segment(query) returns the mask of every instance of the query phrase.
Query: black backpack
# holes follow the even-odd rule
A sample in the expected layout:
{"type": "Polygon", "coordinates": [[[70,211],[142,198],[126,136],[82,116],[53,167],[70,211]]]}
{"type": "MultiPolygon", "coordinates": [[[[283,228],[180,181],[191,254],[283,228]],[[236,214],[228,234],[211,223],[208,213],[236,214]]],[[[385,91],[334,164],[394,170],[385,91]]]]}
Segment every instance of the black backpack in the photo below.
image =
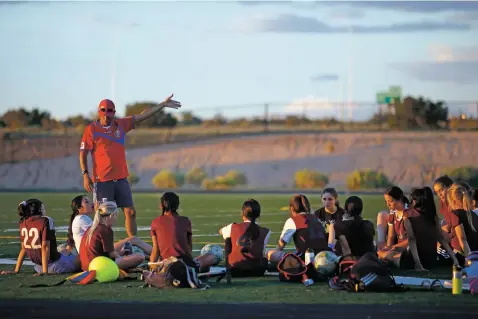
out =
{"type": "Polygon", "coordinates": [[[336,290],[345,290],[355,292],[363,292],[367,291],[382,292],[393,292],[405,291],[404,285],[397,285],[393,276],[387,264],[380,260],[375,253],[369,252],[356,261],[341,261],[339,265],[339,274],[333,278],[329,280],[329,287],[336,290]]]}

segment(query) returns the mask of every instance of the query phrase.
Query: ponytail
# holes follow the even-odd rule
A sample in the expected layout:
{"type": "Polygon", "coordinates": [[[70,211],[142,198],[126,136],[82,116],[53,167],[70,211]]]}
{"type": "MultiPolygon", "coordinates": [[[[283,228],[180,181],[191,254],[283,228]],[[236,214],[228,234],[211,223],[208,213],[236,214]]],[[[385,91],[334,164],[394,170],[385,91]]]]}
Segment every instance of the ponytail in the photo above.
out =
{"type": "Polygon", "coordinates": [[[472,205],[468,195],[468,191],[465,190],[463,193],[464,193],[463,200],[463,208],[467,213],[467,219],[471,229],[472,229],[472,231],[476,232],[476,230],[473,224],[473,214],[474,214],[472,205]]]}
{"type": "Polygon", "coordinates": [[[17,211],[20,218],[20,222],[32,216],[41,215],[42,215],[42,207],[43,203],[40,200],[36,199],[29,199],[25,201],[22,201],[18,206],[17,211]]]}
{"type": "Polygon", "coordinates": [[[437,214],[436,213],[436,207],[432,190],[428,187],[422,187],[424,188],[413,189],[410,195],[411,202],[414,202],[415,208],[431,225],[436,225],[437,214]]]}
{"type": "Polygon", "coordinates": [[[179,196],[173,192],[167,192],[162,195],[162,196],[160,200],[162,212],[162,216],[163,215],[167,212],[171,212],[177,214],[177,211],[180,203],[179,198],[179,196]]]}
{"type": "Polygon", "coordinates": [[[107,201],[100,204],[100,205],[96,211],[95,214],[92,225],[91,226],[88,230],[87,239],[87,244],[89,245],[93,234],[96,229],[100,223],[104,223],[105,218],[115,213],[117,213],[117,206],[115,202],[111,201],[107,201]]]}
{"type": "Polygon", "coordinates": [[[260,227],[256,223],[256,219],[260,217],[261,208],[259,202],[253,199],[249,199],[244,202],[242,209],[243,216],[247,218],[250,222],[246,230],[242,236],[237,240],[236,244],[242,247],[241,252],[244,253],[248,253],[252,245],[252,242],[258,239],[260,235],[260,227]]]}

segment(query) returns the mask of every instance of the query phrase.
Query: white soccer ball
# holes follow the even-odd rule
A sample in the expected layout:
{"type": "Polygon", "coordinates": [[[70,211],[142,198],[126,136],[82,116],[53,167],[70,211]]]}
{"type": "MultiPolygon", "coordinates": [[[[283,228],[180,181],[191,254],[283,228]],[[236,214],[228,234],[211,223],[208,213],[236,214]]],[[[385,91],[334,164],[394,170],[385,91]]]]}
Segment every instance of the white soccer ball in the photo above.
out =
{"type": "Polygon", "coordinates": [[[339,259],[333,252],[329,251],[323,251],[321,252],[315,256],[314,262],[314,266],[317,272],[322,275],[326,276],[330,276],[334,274],[336,270],[338,265],[339,259]]]}
{"type": "Polygon", "coordinates": [[[216,244],[206,244],[201,250],[201,255],[206,255],[204,254],[210,253],[214,254],[217,258],[218,259],[218,263],[223,260],[224,256],[223,248],[220,246],[216,244]]]}

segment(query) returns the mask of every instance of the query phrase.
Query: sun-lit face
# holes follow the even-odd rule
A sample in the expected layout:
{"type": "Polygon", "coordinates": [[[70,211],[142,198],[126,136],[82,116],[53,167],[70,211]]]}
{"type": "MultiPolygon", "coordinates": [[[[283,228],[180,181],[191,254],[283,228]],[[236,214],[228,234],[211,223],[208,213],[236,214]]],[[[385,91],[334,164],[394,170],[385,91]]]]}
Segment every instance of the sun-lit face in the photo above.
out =
{"type": "Polygon", "coordinates": [[[81,207],[81,212],[86,214],[90,214],[93,212],[94,206],[92,202],[90,202],[89,198],[86,196],[84,196],[82,200],[81,207]]]}
{"type": "Polygon", "coordinates": [[[443,185],[436,183],[433,187],[434,191],[442,202],[446,202],[446,188],[442,186],[443,185]]]}
{"type": "Polygon", "coordinates": [[[334,208],[336,204],[336,200],[333,196],[332,194],[328,193],[324,193],[322,196],[322,202],[324,206],[325,207],[329,209],[330,209],[334,208]]]}
{"type": "Polygon", "coordinates": [[[401,201],[393,199],[390,195],[384,195],[384,198],[388,208],[391,210],[398,210],[403,209],[403,204],[401,201]]]}

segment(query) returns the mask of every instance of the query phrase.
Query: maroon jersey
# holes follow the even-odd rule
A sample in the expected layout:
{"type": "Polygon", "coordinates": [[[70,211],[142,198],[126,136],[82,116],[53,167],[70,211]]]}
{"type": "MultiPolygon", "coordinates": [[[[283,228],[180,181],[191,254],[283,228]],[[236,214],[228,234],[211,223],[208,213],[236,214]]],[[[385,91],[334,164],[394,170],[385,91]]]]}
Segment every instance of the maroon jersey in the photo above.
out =
{"type": "Polygon", "coordinates": [[[61,257],[57,249],[56,235],[53,220],[51,217],[37,215],[39,216],[33,216],[23,220],[20,223],[20,234],[21,240],[28,256],[32,262],[38,265],[42,265],[42,251],[41,253],[42,242],[49,241],[50,255],[48,264],[57,260],[61,257]]]}
{"type": "Polygon", "coordinates": [[[447,225],[451,225],[451,211],[446,203],[442,201],[440,201],[439,204],[439,211],[440,213],[443,217],[446,222],[447,225]]]}
{"type": "Polygon", "coordinates": [[[109,257],[109,254],[114,251],[114,236],[112,228],[107,226],[103,224],[98,224],[97,228],[94,230],[89,243],[87,242],[88,238],[89,231],[91,227],[86,230],[82,238],[79,255],[80,255],[81,266],[84,271],[87,271],[90,263],[95,257],[102,256],[109,257]]]}
{"type": "Polygon", "coordinates": [[[150,233],[151,237],[155,236],[157,245],[159,249],[161,258],[166,259],[172,256],[180,258],[192,258],[192,227],[189,218],[184,216],[166,214],[156,218],[152,221],[150,233]]]}
{"type": "Polygon", "coordinates": [[[407,232],[406,231],[404,221],[407,217],[412,217],[419,216],[419,214],[415,209],[411,208],[408,208],[404,210],[403,215],[401,219],[398,219],[396,213],[391,214],[389,215],[389,219],[388,221],[389,225],[393,225],[396,237],[397,237],[397,243],[401,243],[407,240],[408,240],[407,232]]]}
{"type": "Polygon", "coordinates": [[[232,224],[230,236],[232,244],[232,250],[228,257],[228,261],[231,267],[243,270],[252,270],[267,264],[264,260],[263,254],[265,246],[265,241],[270,230],[264,227],[257,225],[259,228],[259,237],[251,242],[247,252],[245,253],[241,250],[244,248],[240,245],[241,239],[250,224],[249,221],[237,224],[232,224]]]}
{"type": "Polygon", "coordinates": [[[451,239],[451,244],[452,248],[462,252],[463,250],[457,237],[455,228],[460,225],[462,225],[466,236],[467,241],[471,251],[475,251],[478,250],[478,217],[476,213],[470,212],[472,215],[472,223],[476,231],[477,232],[473,231],[467,217],[467,212],[462,209],[457,210],[453,210],[450,214],[451,239]]]}
{"type": "Polygon", "coordinates": [[[293,239],[297,253],[304,253],[308,248],[313,250],[317,253],[321,251],[330,250],[327,244],[327,239],[325,235],[325,231],[323,225],[318,221],[314,215],[302,213],[294,217],[289,218],[286,222],[283,229],[280,239],[284,244],[293,239]],[[311,218],[313,218],[317,221],[312,231],[318,236],[315,238],[310,238],[309,222],[311,218]]]}

